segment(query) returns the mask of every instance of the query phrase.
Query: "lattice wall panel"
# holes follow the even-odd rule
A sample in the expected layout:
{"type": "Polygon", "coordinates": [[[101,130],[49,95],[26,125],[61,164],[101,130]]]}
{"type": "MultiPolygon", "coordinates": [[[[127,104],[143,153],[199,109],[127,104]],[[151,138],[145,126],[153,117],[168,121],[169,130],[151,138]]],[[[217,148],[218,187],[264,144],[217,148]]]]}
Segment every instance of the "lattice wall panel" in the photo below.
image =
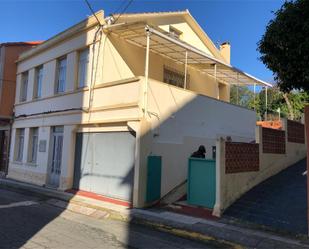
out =
{"type": "Polygon", "coordinates": [[[299,143],[304,144],[305,142],[305,134],[304,125],[298,122],[289,120],[287,122],[287,130],[288,142],[299,143]]]}
{"type": "Polygon", "coordinates": [[[225,147],[225,173],[227,174],[244,172],[259,171],[259,144],[243,143],[226,142],[225,147]]]}
{"type": "Polygon", "coordinates": [[[285,131],[268,128],[262,128],[262,139],[263,153],[280,154],[285,154],[286,150],[285,137],[285,131]]]}

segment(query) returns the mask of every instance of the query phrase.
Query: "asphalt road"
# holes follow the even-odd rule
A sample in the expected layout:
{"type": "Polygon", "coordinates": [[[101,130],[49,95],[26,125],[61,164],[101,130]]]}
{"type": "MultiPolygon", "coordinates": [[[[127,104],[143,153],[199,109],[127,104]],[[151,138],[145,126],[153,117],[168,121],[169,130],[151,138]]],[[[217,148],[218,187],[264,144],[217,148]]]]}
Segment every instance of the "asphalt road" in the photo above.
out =
{"type": "Polygon", "coordinates": [[[54,206],[49,205],[46,198],[32,195],[24,192],[20,193],[6,189],[0,189],[0,248],[25,248],[29,249],[50,248],[72,248],[76,249],[99,248],[106,248],[110,249],[117,248],[218,248],[218,245],[206,244],[178,237],[171,234],[151,229],[151,228],[119,221],[109,219],[99,220],[94,218],[64,210],[54,206]]]}

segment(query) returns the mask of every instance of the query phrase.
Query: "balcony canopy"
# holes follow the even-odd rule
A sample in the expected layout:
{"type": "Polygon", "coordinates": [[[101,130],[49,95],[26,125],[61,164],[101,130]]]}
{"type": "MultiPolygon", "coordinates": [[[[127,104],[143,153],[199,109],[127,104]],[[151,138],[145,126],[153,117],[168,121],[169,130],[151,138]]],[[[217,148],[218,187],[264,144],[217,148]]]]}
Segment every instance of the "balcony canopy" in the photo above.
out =
{"type": "Polygon", "coordinates": [[[199,70],[210,75],[223,83],[238,85],[256,85],[269,87],[273,86],[271,84],[258,79],[251,75],[246,73],[241,70],[213,57],[210,55],[171,35],[167,32],[159,28],[154,28],[144,23],[139,22],[137,23],[123,23],[104,26],[105,31],[113,33],[127,41],[140,47],[146,48],[147,44],[146,33],[149,32],[150,36],[150,43],[149,50],[152,52],[172,60],[178,63],[182,63],[199,70]]]}

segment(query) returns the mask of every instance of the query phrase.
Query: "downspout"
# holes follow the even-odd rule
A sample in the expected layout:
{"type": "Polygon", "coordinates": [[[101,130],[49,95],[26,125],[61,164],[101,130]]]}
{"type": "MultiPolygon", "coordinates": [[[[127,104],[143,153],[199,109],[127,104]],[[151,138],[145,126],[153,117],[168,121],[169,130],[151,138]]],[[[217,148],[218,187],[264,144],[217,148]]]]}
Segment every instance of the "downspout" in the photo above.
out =
{"type": "Polygon", "coordinates": [[[13,113],[12,118],[10,121],[9,128],[8,140],[7,151],[7,161],[5,167],[5,178],[8,174],[8,171],[10,159],[11,146],[11,142],[12,128],[14,120],[15,114],[16,113],[13,113]]]}

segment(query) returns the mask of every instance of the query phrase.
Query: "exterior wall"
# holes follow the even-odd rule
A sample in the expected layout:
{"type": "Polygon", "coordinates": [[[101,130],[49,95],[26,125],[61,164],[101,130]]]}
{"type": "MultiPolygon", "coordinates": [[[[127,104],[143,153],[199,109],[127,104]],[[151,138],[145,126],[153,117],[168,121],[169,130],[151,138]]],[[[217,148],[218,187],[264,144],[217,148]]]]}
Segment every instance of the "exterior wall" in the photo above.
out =
{"type": "MultiPolygon", "coordinates": [[[[151,53],[149,75],[151,79],[149,99],[149,113],[143,118],[143,102],[144,78],[135,76],[144,75],[145,59],[145,50],[128,43],[114,35],[97,32],[97,27],[93,27],[84,32],[80,32],[69,37],[38,53],[28,52],[31,56],[18,62],[17,75],[17,84],[15,102],[15,113],[16,117],[13,128],[9,173],[9,177],[42,185],[47,184],[50,162],[50,141],[52,126],[64,125],[64,132],[61,179],[59,189],[71,188],[72,184],[74,161],[75,135],[77,129],[82,129],[88,127],[113,131],[115,125],[120,123],[124,126],[134,130],[137,135],[136,161],[134,191],[134,206],[144,206],[147,156],[151,153],[161,153],[165,156],[162,195],[168,191],[186,178],[187,159],[190,154],[201,143],[207,144],[209,152],[218,134],[222,135],[225,129],[229,132],[225,135],[240,137],[246,141],[254,139],[254,135],[250,127],[254,127],[255,117],[254,112],[209,98],[162,83],[158,84],[155,80],[162,81],[164,64],[179,71],[184,70],[184,65],[180,65],[161,56],[151,53]],[[46,140],[47,148],[45,152],[39,152],[37,163],[30,166],[26,157],[21,162],[16,162],[14,156],[16,128],[25,128],[25,137],[24,156],[28,150],[29,131],[31,127],[39,127],[39,140],[46,140]],[[90,55],[89,70],[90,84],[82,89],[77,89],[77,73],[78,51],[89,46],[90,55]],[[57,59],[65,55],[67,56],[65,93],[55,94],[57,59]],[[34,99],[35,68],[43,64],[43,74],[42,95],[41,99],[34,99]],[[21,75],[24,71],[29,71],[27,98],[25,102],[20,103],[21,75]],[[224,118],[234,110],[237,118],[231,117],[231,121],[228,125],[224,118]],[[170,121],[174,112],[178,112],[176,120],[183,128],[170,121]],[[192,120],[196,119],[193,124],[186,122],[186,116],[190,112],[192,116],[192,120]],[[160,118],[159,123],[151,113],[159,114],[160,118]],[[175,154],[177,148],[181,148],[183,154],[179,155],[175,154]],[[159,128],[162,133],[158,138],[156,134],[159,128]],[[248,117],[245,121],[240,121],[243,116],[248,117]],[[177,160],[182,161],[179,166],[177,160]]],[[[229,87],[224,87],[219,92],[218,83],[209,76],[189,67],[188,72],[190,79],[188,89],[197,93],[229,101],[229,87]]],[[[182,20],[181,27],[190,32],[188,26],[184,25],[182,20]]],[[[196,35],[193,44],[199,42],[196,35]]],[[[19,58],[26,58],[25,54],[19,58]]]]}
{"type": "Polygon", "coordinates": [[[255,112],[244,108],[226,103],[215,99],[200,95],[159,82],[150,79],[148,91],[148,109],[149,115],[147,119],[151,124],[151,129],[147,133],[151,138],[151,144],[150,153],[162,156],[162,177],[161,196],[163,196],[186,179],[187,177],[188,158],[201,144],[205,145],[207,150],[206,157],[212,159],[212,146],[216,146],[216,141],[218,137],[232,136],[232,140],[249,142],[255,139],[255,112]]]}
{"type": "MultiPolygon", "coordinates": [[[[284,154],[277,153],[277,154],[263,152],[263,142],[262,127],[258,126],[256,128],[256,141],[259,145],[259,171],[228,174],[225,171],[226,167],[225,162],[226,162],[225,153],[226,155],[225,146],[225,140],[221,138],[217,140],[217,185],[216,189],[217,193],[216,200],[216,204],[214,208],[214,215],[220,216],[224,210],[242,195],[256,185],[268,178],[278,173],[282,170],[302,159],[306,156],[306,145],[299,143],[292,143],[287,141],[287,136],[285,136],[286,142],[286,153],[284,154]]],[[[285,134],[286,130],[284,130],[285,134]]]]}
{"type": "Polygon", "coordinates": [[[109,85],[97,86],[92,92],[92,101],[89,109],[89,89],[84,89],[80,91],[75,91],[54,97],[47,98],[16,105],[16,114],[17,118],[14,123],[13,128],[11,152],[8,177],[44,186],[47,182],[47,175],[49,171],[50,151],[48,147],[45,152],[38,152],[37,164],[31,166],[27,161],[26,155],[28,150],[29,130],[32,127],[39,127],[39,140],[46,140],[48,146],[50,144],[51,126],[64,125],[64,131],[62,165],[62,169],[59,189],[67,189],[72,187],[74,166],[75,135],[77,127],[84,127],[81,125],[96,124],[105,124],[105,131],[114,130],[114,122],[133,120],[138,120],[140,115],[139,105],[140,93],[140,84],[139,79],[132,79],[128,81],[118,82],[109,85]],[[14,161],[15,138],[16,128],[26,128],[25,133],[24,157],[22,163],[14,161]],[[23,114],[31,115],[25,118],[23,114]],[[31,116],[37,112],[38,115],[31,116]],[[93,110],[90,113],[86,110],[93,110]]]}
{"type": "Polygon", "coordinates": [[[1,78],[0,85],[1,88],[0,93],[0,116],[11,117],[13,111],[13,107],[15,98],[16,78],[16,61],[20,53],[26,51],[33,46],[27,45],[3,45],[1,48],[1,55],[0,64],[3,63],[2,68],[0,71],[0,80],[1,78]]]}
{"type": "MultiPolygon", "coordinates": [[[[46,150],[43,152],[38,151],[37,158],[37,162],[34,164],[27,162],[27,158],[29,147],[29,132],[30,128],[25,128],[25,140],[24,147],[23,158],[22,162],[16,162],[14,158],[15,139],[16,129],[13,129],[12,140],[10,164],[8,175],[9,178],[11,178],[39,185],[43,185],[47,184],[48,180],[48,173],[51,159],[50,156],[51,147],[50,149],[51,141],[52,130],[50,126],[39,126],[39,132],[38,136],[40,141],[45,140],[46,142],[46,150]]],[[[63,139],[63,148],[67,148],[62,153],[62,167],[60,184],[59,189],[67,189],[72,183],[72,168],[73,164],[71,160],[74,158],[74,144],[73,140],[75,136],[72,131],[75,129],[75,126],[64,126],[63,139]]]]}
{"type": "MultiPolygon", "coordinates": [[[[188,43],[206,53],[209,55],[213,56],[213,55],[207,47],[201,40],[198,36],[187,23],[183,22],[179,23],[176,23],[171,25],[173,27],[182,32],[180,39],[188,43]]],[[[169,32],[169,29],[170,25],[164,25],[160,25],[159,27],[167,32],[169,32]]]]}

